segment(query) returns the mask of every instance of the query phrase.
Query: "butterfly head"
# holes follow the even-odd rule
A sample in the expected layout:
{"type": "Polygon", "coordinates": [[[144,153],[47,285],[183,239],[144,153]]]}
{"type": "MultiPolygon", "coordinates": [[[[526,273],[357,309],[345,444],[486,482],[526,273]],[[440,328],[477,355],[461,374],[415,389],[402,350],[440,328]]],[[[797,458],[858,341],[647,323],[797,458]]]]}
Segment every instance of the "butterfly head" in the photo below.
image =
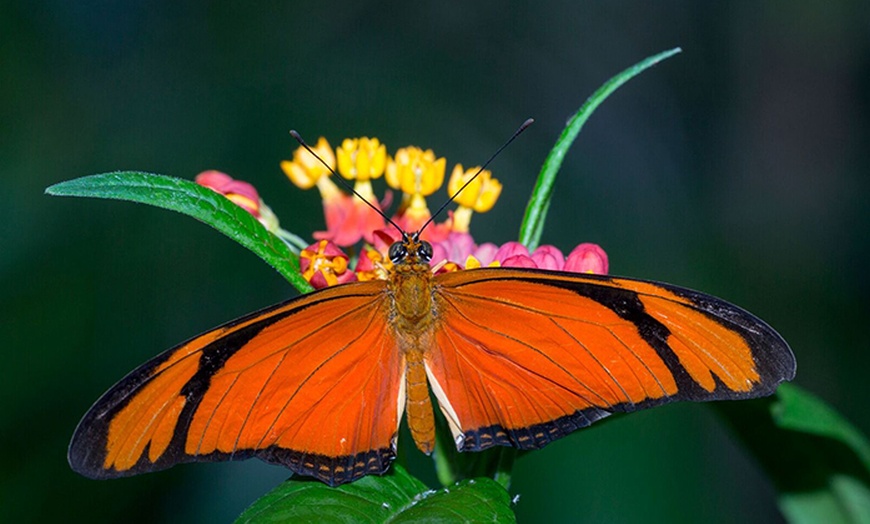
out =
{"type": "Polygon", "coordinates": [[[389,249],[389,257],[392,263],[396,265],[401,264],[407,264],[428,263],[431,259],[433,255],[433,247],[429,242],[420,239],[420,232],[416,232],[409,234],[402,231],[402,239],[392,244],[389,249]]]}

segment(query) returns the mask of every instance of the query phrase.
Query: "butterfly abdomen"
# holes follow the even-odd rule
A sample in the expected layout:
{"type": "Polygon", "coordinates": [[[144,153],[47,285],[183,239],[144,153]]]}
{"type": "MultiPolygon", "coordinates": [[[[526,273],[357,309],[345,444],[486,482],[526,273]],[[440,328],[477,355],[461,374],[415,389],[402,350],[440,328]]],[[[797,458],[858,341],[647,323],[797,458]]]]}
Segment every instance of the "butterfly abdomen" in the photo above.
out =
{"type": "Polygon", "coordinates": [[[431,346],[433,323],[433,310],[431,280],[431,271],[428,265],[418,264],[398,264],[391,283],[392,316],[394,316],[398,348],[405,358],[406,411],[409,428],[416,445],[423,453],[429,454],[434,450],[435,436],[434,418],[424,362],[424,354],[431,346]]]}
{"type": "Polygon", "coordinates": [[[420,451],[428,455],[434,450],[435,436],[434,418],[422,352],[417,350],[411,350],[406,353],[406,384],[407,400],[406,409],[409,428],[416,445],[420,451]]]}

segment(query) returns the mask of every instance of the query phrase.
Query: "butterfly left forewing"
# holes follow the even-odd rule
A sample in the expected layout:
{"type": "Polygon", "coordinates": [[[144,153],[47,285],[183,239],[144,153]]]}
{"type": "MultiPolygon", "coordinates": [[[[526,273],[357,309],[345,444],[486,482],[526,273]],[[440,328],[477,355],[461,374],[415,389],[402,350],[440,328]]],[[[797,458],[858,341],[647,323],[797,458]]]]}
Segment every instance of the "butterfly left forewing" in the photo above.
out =
{"type": "Polygon", "coordinates": [[[181,462],[223,460],[256,457],[286,466],[297,473],[313,476],[333,485],[347,482],[368,473],[383,473],[395,455],[395,438],[403,402],[401,390],[404,362],[387,327],[383,282],[367,282],[328,289],[249,315],[206,333],[168,351],[137,369],[108,391],[88,412],[78,427],[70,446],[69,459],[74,470],[92,478],[110,478],[163,469],[181,462]]]}
{"type": "Polygon", "coordinates": [[[437,337],[426,365],[436,394],[462,450],[479,450],[495,445],[511,445],[526,449],[537,448],[576,429],[588,425],[612,412],[631,411],[677,400],[710,400],[748,398],[771,393],[779,382],[794,377],[795,360],[785,341],[762,321],[739,308],[714,297],[672,286],[630,279],[508,268],[453,272],[436,278],[437,337]]]}

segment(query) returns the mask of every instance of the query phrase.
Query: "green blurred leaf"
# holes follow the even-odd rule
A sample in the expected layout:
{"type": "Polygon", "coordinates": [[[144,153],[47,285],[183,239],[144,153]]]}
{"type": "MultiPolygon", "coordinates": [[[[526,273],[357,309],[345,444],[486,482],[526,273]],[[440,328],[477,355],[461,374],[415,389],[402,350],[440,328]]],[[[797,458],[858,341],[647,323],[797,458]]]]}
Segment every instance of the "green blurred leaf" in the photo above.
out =
{"type": "Polygon", "coordinates": [[[45,190],[48,195],[89,197],[124,200],[152,205],[185,214],[206,223],[255,253],[274,268],[300,292],[308,292],[313,289],[300,273],[298,257],[292,253],[285,243],[269,231],[253,216],[220,194],[190,181],[158,175],[129,171],[93,175],[55,184],[45,190]]]}
{"type": "Polygon", "coordinates": [[[448,424],[441,413],[435,413],[436,431],[436,447],[432,456],[435,464],[436,473],[439,481],[443,486],[448,486],[465,479],[480,478],[484,477],[493,479],[505,489],[510,489],[511,472],[517,452],[516,448],[498,446],[478,452],[458,452],[448,424]]]}
{"type": "Polygon", "coordinates": [[[418,522],[485,522],[504,523],[515,522],[509,495],[500,485],[489,479],[470,479],[439,491],[430,490],[421,482],[407,473],[401,466],[394,464],[389,473],[383,476],[367,476],[357,481],[334,488],[310,479],[289,479],[255,502],[237,519],[236,523],[289,522],[405,523],[418,522]]]}
{"type": "Polygon", "coordinates": [[[759,462],[780,492],[779,507],[790,522],[803,524],[870,523],[870,447],[866,438],[840,415],[815,396],[791,384],[782,384],[774,397],[737,403],[716,403],[716,410],[727,420],[733,431],[759,462]]]}
{"type": "Polygon", "coordinates": [[[629,80],[643,71],[664,60],[680,52],[681,48],[675,48],[650,57],[623,71],[610,79],[591,96],[571,118],[543,164],[531,197],[526,209],[519,236],[519,242],[533,251],[539,244],[551,198],[556,177],[566,154],[585,123],[598,106],[611,94],[629,80]]]}
{"type": "Polygon", "coordinates": [[[853,426],[838,413],[820,399],[792,384],[784,384],[777,390],[777,396],[780,401],[779,405],[775,406],[773,415],[780,427],[834,439],[843,443],[850,447],[861,461],[865,470],[870,471],[870,445],[864,435],[853,426]]]}

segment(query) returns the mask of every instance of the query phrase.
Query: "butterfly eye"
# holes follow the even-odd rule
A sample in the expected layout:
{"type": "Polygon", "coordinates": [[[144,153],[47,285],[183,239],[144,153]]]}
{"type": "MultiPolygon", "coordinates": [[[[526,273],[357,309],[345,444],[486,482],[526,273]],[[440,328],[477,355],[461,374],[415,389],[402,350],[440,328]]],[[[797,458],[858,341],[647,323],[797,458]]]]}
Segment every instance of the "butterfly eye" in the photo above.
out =
{"type": "Polygon", "coordinates": [[[406,257],[407,253],[405,246],[402,242],[395,242],[390,246],[388,255],[390,259],[393,264],[397,264],[406,257]]]}
{"type": "Polygon", "coordinates": [[[432,258],[433,254],[433,248],[431,244],[426,241],[422,241],[419,246],[417,251],[417,255],[421,260],[425,262],[429,262],[432,258]]]}

